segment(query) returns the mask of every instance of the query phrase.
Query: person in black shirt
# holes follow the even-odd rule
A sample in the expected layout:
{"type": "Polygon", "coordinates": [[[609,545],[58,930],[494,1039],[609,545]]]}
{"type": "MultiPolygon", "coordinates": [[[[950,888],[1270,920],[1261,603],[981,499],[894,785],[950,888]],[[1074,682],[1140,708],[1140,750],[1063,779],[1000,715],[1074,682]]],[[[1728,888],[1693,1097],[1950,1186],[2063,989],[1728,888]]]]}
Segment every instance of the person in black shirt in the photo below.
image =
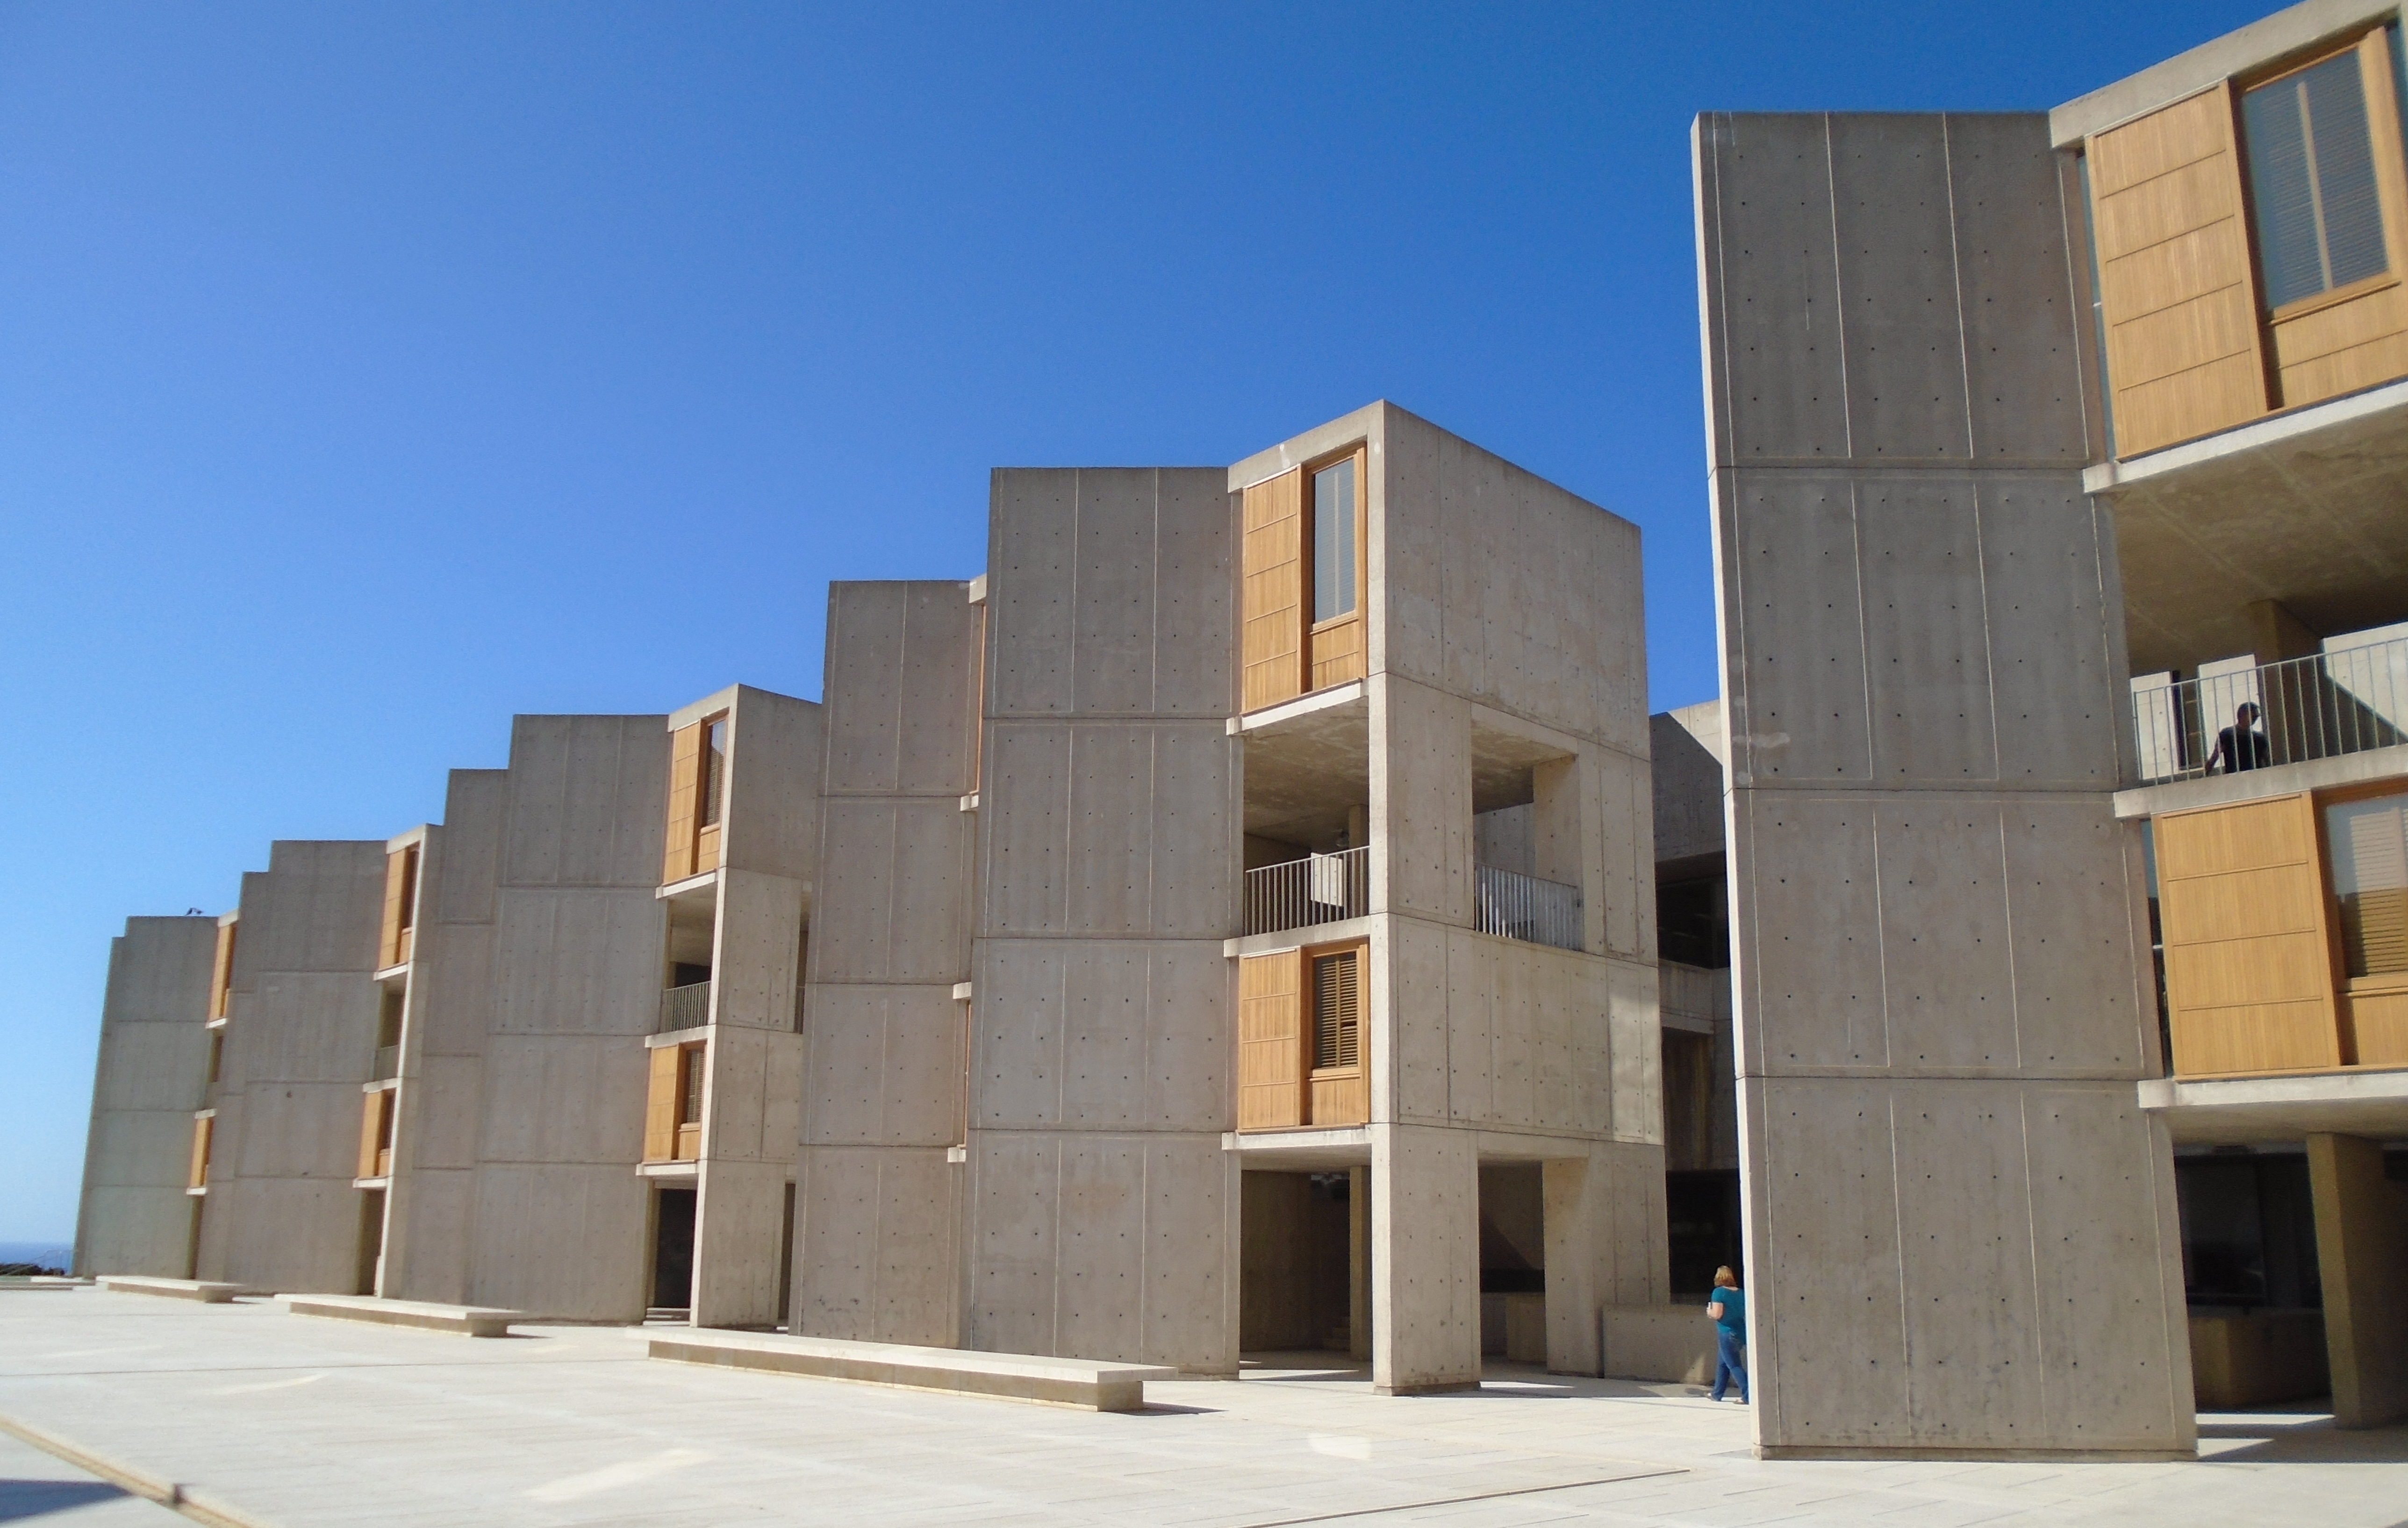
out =
{"type": "Polygon", "coordinates": [[[2217,772],[2220,764],[2223,774],[2267,766],[2271,763],[2269,742],[2265,735],[2254,727],[2261,709],[2253,702],[2245,702],[2237,708],[2234,725],[2222,730],[2206,767],[2209,773],[2217,772]]]}

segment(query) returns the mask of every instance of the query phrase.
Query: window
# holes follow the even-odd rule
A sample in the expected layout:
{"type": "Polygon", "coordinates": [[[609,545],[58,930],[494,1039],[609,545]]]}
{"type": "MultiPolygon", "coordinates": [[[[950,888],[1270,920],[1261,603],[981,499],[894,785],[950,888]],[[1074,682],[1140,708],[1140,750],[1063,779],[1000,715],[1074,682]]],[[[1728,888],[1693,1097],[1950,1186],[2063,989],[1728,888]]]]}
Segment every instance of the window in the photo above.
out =
{"type": "Polygon", "coordinates": [[[1313,473],[1312,485],[1314,607],[1312,619],[1316,623],[1354,613],[1357,605],[1357,491],[1354,458],[1351,456],[1313,473]]]}
{"type": "Polygon", "coordinates": [[[2363,65],[2355,48],[2243,93],[2243,113],[2266,305],[2272,310],[2383,274],[2388,269],[2363,65]]]}
{"type": "Polygon", "coordinates": [[[421,851],[418,846],[412,845],[406,850],[398,910],[398,928],[406,935],[414,930],[416,895],[418,889],[421,851]]]}
{"type": "Polygon", "coordinates": [[[1316,1070],[1355,1067],[1359,1057],[1359,950],[1349,950],[1313,959],[1313,1065],[1316,1070]]]}
{"type": "Polygon", "coordinates": [[[2338,905],[2346,973],[2351,978],[2408,972],[2408,794],[2329,805],[2325,808],[2332,888],[2338,905]]]}
{"type": "Polygon", "coordinates": [[[720,824],[724,807],[729,720],[722,717],[706,723],[704,735],[705,750],[700,784],[699,824],[707,828],[720,824]]]}

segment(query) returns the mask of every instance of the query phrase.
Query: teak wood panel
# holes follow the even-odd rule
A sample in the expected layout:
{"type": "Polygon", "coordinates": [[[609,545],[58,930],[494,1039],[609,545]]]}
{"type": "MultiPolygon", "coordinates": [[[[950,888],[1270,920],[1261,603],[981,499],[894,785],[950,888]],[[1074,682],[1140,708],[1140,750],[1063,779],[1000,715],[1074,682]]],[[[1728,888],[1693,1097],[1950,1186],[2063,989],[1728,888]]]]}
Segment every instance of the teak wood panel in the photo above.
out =
{"type": "Polygon", "coordinates": [[[410,930],[407,917],[413,889],[410,884],[415,875],[417,851],[414,846],[388,853],[378,960],[378,968],[394,966],[409,960],[410,930]]]}
{"type": "Polygon", "coordinates": [[[2161,923],[2176,1075],[2203,1076],[2334,1067],[2343,1064],[2315,809],[2312,797],[2300,794],[2159,817],[2156,822],[2161,923]]]}
{"type": "Polygon", "coordinates": [[[1242,493],[1241,707],[1248,712],[1303,693],[1308,602],[1305,553],[1304,474],[1300,468],[1246,489],[1242,493]]]}
{"type": "Polygon", "coordinates": [[[664,1046],[651,1049],[646,1107],[643,1157],[646,1162],[675,1161],[678,1121],[677,1117],[682,1079],[681,1069],[681,1047],[664,1046]]]}
{"type": "Polygon", "coordinates": [[[666,811],[663,884],[677,882],[696,874],[696,831],[702,744],[702,723],[698,723],[676,730],[672,735],[670,782],[666,811]]]}
{"type": "Polygon", "coordinates": [[[208,1183],[213,1134],[213,1116],[195,1119],[187,1187],[196,1189],[206,1187],[208,1183]]]}
{"type": "Polygon", "coordinates": [[[385,1176],[387,1136],[385,1123],[393,1094],[388,1089],[365,1093],[356,1177],[366,1179],[385,1176]]]}
{"type": "Polygon", "coordinates": [[[2353,1036],[2355,1064],[2363,1066],[2408,1066],[2408,985],[2394,990],[2353,991],[2344,1000],[2353,1036]]]}
{"type": "Polygon", "coordinates": [[[2251,260],[2232,85],[2229,81],[2088,140],[2086,147],[2117,454],[2128,457],[2247,421],[2268,410],[2260,307],[2251,260]]]}
{"type": "Polygon", "coordinates": [[[1295,1128],[1303,1122],[1306,1032],[1304,1024],[1304,959],[1302,950],[1290,950],[1240,959],[1239,1127],[1241,1131],[1295,1128]]]}
{"type": "Polygon", "coordinates": [[[1320,690],[1366,677],[1365,626],[1361,608],[1363,596],[1358,583],[1357,609],[1349,615],[1314,627],[1310,635],[1312,673],[1311,689],[1320,690]]]}
{"type": "Polygon", "coordinates": [[[1323,1014],[1319,1008],[1322,995],[1315,983],[1316,963],[1328,957],[1352,953],[1352,993],[1339,994],[1341,1005],[1350,997],[1355,1023],[1355,1059],[1353,1064],[1327,1067],[1312,1066],[1308,1076],[1305,1123],[1318,1128],[1368,1124],[1370,1115],[1369,1039],[1370,1031],[1369,981],[1369,951],[1368,941],[1357,941],[1303,950],[1301,978],[1313,1010],[1305,1018],[1308,1044],[1316,1043],[1323,1014]]]}
{"type": "Polygon", "coordinates": [[[208,1013],[209,1019],[222,1019],[228,1015],[231,986],[231,972],[239,922],[227,921],[217,928],[208,1013]]]}

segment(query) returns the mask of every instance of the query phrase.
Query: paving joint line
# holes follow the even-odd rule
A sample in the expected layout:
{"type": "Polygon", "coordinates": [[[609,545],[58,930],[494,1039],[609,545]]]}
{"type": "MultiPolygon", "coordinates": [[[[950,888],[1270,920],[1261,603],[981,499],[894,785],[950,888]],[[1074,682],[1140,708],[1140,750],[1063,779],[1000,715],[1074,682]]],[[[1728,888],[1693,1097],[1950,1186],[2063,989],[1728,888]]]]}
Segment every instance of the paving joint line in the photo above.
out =
{"type": "Polygon", "coordinates": [[[1418,1511],[1437,1507],[1458,1505],[1553,1492],[1595,1486],[1687,1475],[1693,1472],[1684,1467],[1670,1467],[1543,1486],[1521,1488],[1300,1517],[1261,1521],[1231,1525],[1231,1528],[1294,1528],[1298,1525],[1378,1517],[1392,1513],[1418,1511]]]}
{"type": "Polygon", "coordinates": [[[183,1483],[160,1478],[110,1459],[0,1412],[0,1431],[96,1477],[133,1496],[162,1506],[208,1528],[270,1528],[264,1521],[241,1514],[213,1498],[203,1500],[183,1483]]]}

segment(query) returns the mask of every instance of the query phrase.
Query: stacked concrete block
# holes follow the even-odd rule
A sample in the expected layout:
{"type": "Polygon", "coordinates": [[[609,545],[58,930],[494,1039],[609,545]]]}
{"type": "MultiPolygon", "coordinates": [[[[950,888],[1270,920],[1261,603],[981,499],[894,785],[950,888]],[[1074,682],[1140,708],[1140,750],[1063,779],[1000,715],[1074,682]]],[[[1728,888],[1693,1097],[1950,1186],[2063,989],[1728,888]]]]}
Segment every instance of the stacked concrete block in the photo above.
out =
{"type": "Polygon", "coordinates": [[[244,875],[219,1081],[208,1092],[215,1113],[208,1179],[201,1215],[195,1278],[274,1291],[352,1293],[362,1285],[364,1247],[374,1244],[357,1177],[363,1085],[372,1070],[380,1009],[379,989],[372,979],[384,889],[385,846],[376,841],[280,841],[272,847],[268,870],[244,875]]]}
{"type": "Polygon", "coordinates": [[[207,1024],[218,921],[197,916],[128,918],[124,934],[112,941],[77,1233],[74,1271],[82,1275],[118,1274],[180,1278],[190,1276],[196,1202],[186,1191],[196,1111],[206,1107],[211,1035],[207,1024]]]}
{"type": "Polygon", "coordinates": [[[2118,781],[2123,628],[2112,526],[2083,494],[2081,465],[2093,446],[2078,363],[2088,319],[2067,232],[2073,202],[2042,116],[1711,116],[1696,126],[1709,432],[1728,733],[1732,932],[1759,1449],[1770,1454],[2183,1453],[2194,1441],[2169,1142],[2136,1106],[2133,1080],[2157,1069],[2140,846],[2108,803],[2118,781]]]}
{"type": "Polygon", "coordinates": [[[1166,1364],[1195,1374],[1237,1371],[1238,1164],[1220,1139],[1232,1123],[1235,974],[1221,943],[1235,931],[1240,850],[1237,743],[1226,727],[1235,705],[1234,512],[1220,469],[997,471],[993,481],[984,776],[981,782],[965,1228],[964,1343],[973,1347],[1166,1364]]]}
{"type": "Polygon", "coordinates": [[[970,980],[973,794],[979,788],[977,698],[985,613],[962,582],[833,583],[829,596],[818,851],[805,1001],[805,1064],[791,1302],[791,1330],[818,1336],[951,1346],[961,1340],[960,1186],[967,1035],[959,989],[970,980]]]}

